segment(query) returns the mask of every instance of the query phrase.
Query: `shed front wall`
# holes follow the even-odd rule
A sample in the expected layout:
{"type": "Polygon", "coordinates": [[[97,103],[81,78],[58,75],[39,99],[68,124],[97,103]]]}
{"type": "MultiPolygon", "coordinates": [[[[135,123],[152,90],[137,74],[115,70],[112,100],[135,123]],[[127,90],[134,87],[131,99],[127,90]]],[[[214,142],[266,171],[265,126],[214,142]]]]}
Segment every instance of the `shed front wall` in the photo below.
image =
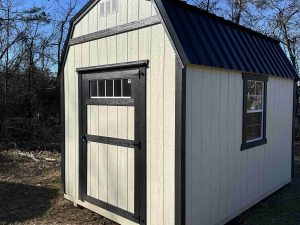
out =
{"type": "MultiPolygon", "coordinates": [[[[65,113],[65,177],[66,197],[71,200],[98,212],[103,212],[105,216],[122,224],[130,223],[113,214],[87,203],[79,202],[79,146],[78,95],[78,77],[76,68],[136,61],[141,60],[149,60],[150,62],[146,77],[147,87],[147,208],[147,225],[174,225],[175,211],[175,164],[175,53],[162,25],[157,25],[77,45],[70,47],[64,69],[65,113]]],[[[156,14],[151,2],[143,0],[120,0],[120,12],[106,19],[112,27],[127,22],[149,17],[156,14]],[[124,9],[127,5],[130,9],[124,9]]],[[[95,31],[99,25],[101,19],[95,21],[96,13],[93,9],[79,22],[74,31],[74,36],[83,35],[95,31]],[[89,28],[88,32],[83,30],[89,28]]]]}
{"type": "Polygon", "coordinates": [[[270,76],[268,81],[267,99],[266,132],[268,143],[245,151],[241,151],[242,137],[243,97],[243,80],[240,72],[197,66],[187,67],[186,84],[186,215],[186,224],[195,225],[221,224],[236,216],[268,195],[290,182],[291,177],[292,122],[293,100],[293,80],[270,76]]]}

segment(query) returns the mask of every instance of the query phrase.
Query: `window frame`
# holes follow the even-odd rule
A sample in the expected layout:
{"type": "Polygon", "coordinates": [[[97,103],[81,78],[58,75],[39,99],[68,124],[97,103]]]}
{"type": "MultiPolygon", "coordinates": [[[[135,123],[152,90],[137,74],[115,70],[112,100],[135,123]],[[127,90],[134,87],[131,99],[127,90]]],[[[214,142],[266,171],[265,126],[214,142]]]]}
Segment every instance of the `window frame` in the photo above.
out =
{"type": "Polygon", "coordinates": [[[242,136],[242,140],[241,151],[242,151],[256,147],[267,143],[266,130],[266,125],[267,117],[266,119],[267,105],[267,90],[268,76],[260,75],[247,74],[243,74],[243,107],[242,136]],[[262,110],[262,137],[256,140],[250,141],[250,142],[246,140],[246,117],[248,113],[247,105],[248,101],[248,81],[256,81],[263,82],[263,92],[262,97],[263,95],[262,110]]]}

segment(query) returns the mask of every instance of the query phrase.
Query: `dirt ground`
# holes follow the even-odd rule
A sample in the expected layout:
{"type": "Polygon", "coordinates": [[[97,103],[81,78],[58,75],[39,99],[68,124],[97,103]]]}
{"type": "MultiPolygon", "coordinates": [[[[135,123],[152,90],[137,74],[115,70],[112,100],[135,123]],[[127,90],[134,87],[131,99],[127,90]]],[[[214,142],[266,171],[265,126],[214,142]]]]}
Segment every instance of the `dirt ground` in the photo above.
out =
{"type": "MultiPolygon", "coordinates": [[[[73,206],[73,204],[63,198],[60,192],[60,154],[55,152],[27,152],[16,150],[0,151],[0,224],[86,224],[115,225],[112,222],[86,209],[79,209],[73,206]]],[[[247,211],[229,223],[228,225],[296,225],[300,224],[300,143],[296,146],[298,150],[295,158],[296,168],[294,181],[265,200],[247,211]]]]}

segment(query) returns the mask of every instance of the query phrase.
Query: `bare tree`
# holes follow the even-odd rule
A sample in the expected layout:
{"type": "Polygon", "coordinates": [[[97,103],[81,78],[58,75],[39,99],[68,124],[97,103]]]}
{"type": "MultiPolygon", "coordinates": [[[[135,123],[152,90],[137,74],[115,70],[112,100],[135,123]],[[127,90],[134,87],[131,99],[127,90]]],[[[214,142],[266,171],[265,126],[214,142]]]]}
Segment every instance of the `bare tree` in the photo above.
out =
{"type": "Polygon", "coordinates": [[[267,19],[268,25],[266,28],[270,34],[276,37],[282,43],[286,50],[294,68],[299,71],[300,49],[300,2],[297,0],[269,0],[269,10],[271,11],[270,15],[267,19]]]}
{"type": "MultiPolygon", "coordinates": [[[[69,0],[67,3],[63,4],[58,0],[54,0],[57,6],[56,10],[58,13],[57,12],[57,17],[53,18],[53,22],[55,33],[55,39],[54,43],[57,47],[57,51],[56,62],[58,66],[61,65],[62,58],[63,44],[65,42],[67,30],[69,29],[69,24],[72,17],[74,16],[76,8],[78,4],[78,0],[69,0]]],[[[59,79],[59,73],[57,73],[57,79],[59,79]]]]}
{"type": "Polygon", "coordinates": [[[218,3],[221,1],[215,0],[192,0],[192,2],[191,3],[200,8],[207,11],[212,13],[216,13],[220,10],[219,5],[218,3]]]}

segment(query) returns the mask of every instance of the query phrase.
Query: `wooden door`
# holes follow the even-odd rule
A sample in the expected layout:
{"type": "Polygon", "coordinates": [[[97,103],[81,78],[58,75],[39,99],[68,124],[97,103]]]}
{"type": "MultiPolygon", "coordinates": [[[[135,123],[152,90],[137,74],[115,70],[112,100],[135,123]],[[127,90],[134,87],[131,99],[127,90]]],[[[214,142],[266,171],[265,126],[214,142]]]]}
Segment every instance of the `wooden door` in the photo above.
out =
{"type": "Polygon", "coordinates": [[[141,224],[145,224],[146,192],[146,154],[145,131],[146,127],[145,104],[145,68],[119,67],[121,66],[90,72],[81,74],[81,123],[81,167],[80,189],[82,199],[126,218],[132,220],[141,224]]]}

